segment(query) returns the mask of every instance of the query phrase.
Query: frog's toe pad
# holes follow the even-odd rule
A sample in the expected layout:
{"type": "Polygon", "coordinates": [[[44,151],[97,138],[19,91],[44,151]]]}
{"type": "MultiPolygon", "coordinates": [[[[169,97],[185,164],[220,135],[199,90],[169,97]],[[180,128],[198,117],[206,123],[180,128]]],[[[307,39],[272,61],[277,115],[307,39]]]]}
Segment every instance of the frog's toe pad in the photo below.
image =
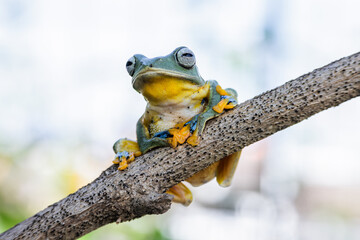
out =
{"type": "Polygon", "coordinates": [[[167,193],[172,195],[174,196],[173,201],[173,202],[180,203],[185,206],[186,206],[190,205],[193,199],[192,193],[191,192],[184,184],[180,182],[180,183],[170,188],[167,192],[167,193]]]}

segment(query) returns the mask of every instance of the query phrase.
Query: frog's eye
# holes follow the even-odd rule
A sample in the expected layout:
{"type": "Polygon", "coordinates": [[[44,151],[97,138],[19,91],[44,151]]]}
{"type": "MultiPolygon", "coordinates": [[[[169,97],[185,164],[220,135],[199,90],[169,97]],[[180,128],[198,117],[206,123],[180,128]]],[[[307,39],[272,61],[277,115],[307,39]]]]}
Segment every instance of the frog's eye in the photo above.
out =
{"type": "Polygon", "coordinates": [[[190,68],[194,66],[196,62],[195,56],[193,52],[189,49],[185,47],[179,50],[176,55],[177,60],[180,65],[185,68],[190,68]]]}
{"type": "Polygon", "coordinates": [[[131,57],[126,63],[126,68],[130,76],[134,76],[133,75],[135,71],[135,57],[131,57]]]}

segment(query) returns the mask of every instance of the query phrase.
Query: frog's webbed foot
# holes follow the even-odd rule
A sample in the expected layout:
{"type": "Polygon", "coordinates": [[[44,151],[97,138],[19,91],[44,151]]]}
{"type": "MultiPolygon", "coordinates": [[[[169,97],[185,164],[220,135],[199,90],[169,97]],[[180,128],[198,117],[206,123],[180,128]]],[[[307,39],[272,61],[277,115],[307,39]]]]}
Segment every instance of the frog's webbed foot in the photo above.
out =
{"type": "Polygon", "coordinates": [[[114,164],[119,164],[118,170],[124,170],[128,167],[128,163],[132,162],[135,158],[141,155],[141,151],[140,150],[137,142],[130,140],[126,139],[120,139],[114,144],[113,148],[115,152],[116,153],[115,158],[113,161],[114,164]]]}
{"type": "Polygon", "coordinates": [[[177,203],[181,203],[182,205],[186,206],[190,205],[193,199],[193,197],[191,191],[181,182],[176,185],[170,188],[167,192],[169,194],[173,195],[174,197],[172,201],[177,203]]]}
{"type": "Polygon", "coordinates": [[[189,132],[187,127],[183,127],[183,124],[182,124],[168,130],[166,130],[159,132],[154,135],[154,138],[157,138],[166,139],[169,144],[173,147],[175,148],[177,145],[177,143],[181,143],[180,144],[184,143],[186,139],[189,135],[189,132]]]}
{"type": "Polygon", "coordinates": [[[198,115],[196,115],[189,121],[185,123],[179,124],[173,128],[168,130],[170,137],[168,140],[171,146],[175,148],[176,147],[178,143],[182,144],[186,141],[190,144],[192,143],[191,139],[193,139],[192,137],[197,134],[198,115]]]}
{"type": "Polygon", "coordinates": [[[225,89],[227,90],[222,89],[220,85],[217,85],[216,88],[217,93],[220,95],[221,95],[219,103],[213,107],[213,110],[218,113],[222,113],[224,110],[225,109],[231,109],[235,107],[237,103],[236,98],[236,92],[232,89],[225,89]]]}
{"type": "Polygon", "coordinates": [[[169,132],[172,136],[169,140],[170,145],[174,148],[176,147],[178,143],[181,144],[183,144],[190,135],[190,126],[188,125],[176,128],[173,128],[168,130],[169,132]]]}

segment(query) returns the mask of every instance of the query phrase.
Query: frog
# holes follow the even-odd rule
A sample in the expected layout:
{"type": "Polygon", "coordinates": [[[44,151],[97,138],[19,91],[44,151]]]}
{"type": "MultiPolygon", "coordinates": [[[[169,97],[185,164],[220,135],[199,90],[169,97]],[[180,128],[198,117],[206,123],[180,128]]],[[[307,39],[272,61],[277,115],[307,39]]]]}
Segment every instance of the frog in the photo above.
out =
{"type": "MultiPolygon", "coordinates": [[[[234,108],[237,104],[237,92],[231,88],[223,89],[216,80],[204,80],[199,74],[194,53],[188,47],[182,46],[177,48],[168,55],[152,58],[148,58],[140,54],[133,55],[126,63],[127,72],[131,76],[133,88],[143,96],[147,103],[145,111],[136,124],[136,131],[137,141],[121,138],[115,142],[113,148],[115,155],[114,164],[118,164],[118,170],[123,171],[127,169],[129,164],[137,157],[153,149],[161,147],[176,147],[182,144],[189,144],[195,147],[199,144],[205,125],[207,121],[218,116],[228,109],[234,108]]],[[[215,178],[220,186],[226,187],[230,185],[241,154],[241,150],[216,162],[185,180],[193,186],[199,186],[206,183],[215,178]]],[[[180,182],[166,192],[174,196],[172,201],[187,206],[193,201],[193,194],[184,183],[180,182]]]]}

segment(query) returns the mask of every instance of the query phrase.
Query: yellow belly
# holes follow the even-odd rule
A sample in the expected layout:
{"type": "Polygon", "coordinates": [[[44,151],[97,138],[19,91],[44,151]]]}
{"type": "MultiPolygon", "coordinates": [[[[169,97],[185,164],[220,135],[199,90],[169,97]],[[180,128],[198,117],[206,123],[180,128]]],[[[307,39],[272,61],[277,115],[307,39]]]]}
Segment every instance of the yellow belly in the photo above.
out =
{"type": "Polygon", "coordinates": [[[160,114],[154,116],[151,121],[148,128],[149,129],[150,137],[151,137],[158,132],[162,131],[167,130],[176,126],[176,125],[184,123],[189,121],[196,115],[202,112],[204,108],[200,103],[198,107],[193,107],[190,109],[187,108],[177,109],[173,107],[168,109],[160,114]]]}
{"type": "MultiPolygon", "coordinates": [[[[173,97],[171,100],[163,99],[161,103],[154,104],[150,101],[148,105],[144,117],[144,125],[148,128],[150,136],[151,137],[158,132],[162,131],[167,130],[174,127],[178,124],[184,123],[192,119],[196,115],[204,111],[205,105],[203,101],[208,95],[210,89],[208,83],[203,86],[199,87],[192,92],[188,92],[188,95],[184,97],[181,100],[175,101],[173,97]]],[[[181,95],[184,93],[179,93],[176,95],[181,95]]]]}

